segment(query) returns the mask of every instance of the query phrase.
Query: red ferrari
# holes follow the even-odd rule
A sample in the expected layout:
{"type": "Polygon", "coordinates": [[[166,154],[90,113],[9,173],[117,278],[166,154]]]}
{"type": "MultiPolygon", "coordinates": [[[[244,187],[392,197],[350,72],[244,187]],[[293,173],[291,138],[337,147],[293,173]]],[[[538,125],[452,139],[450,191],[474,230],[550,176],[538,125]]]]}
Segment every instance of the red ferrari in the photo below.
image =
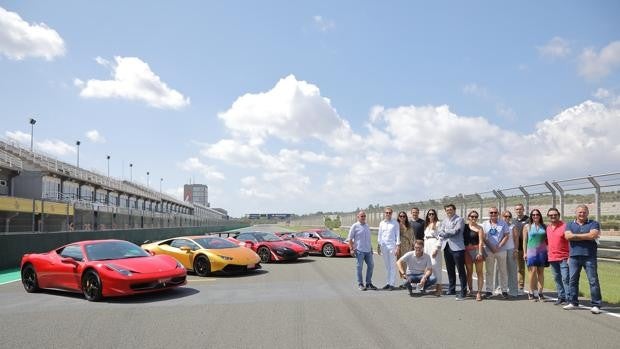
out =
{"type": "Polygon", "coordinates": [[[22,257],[21,265],[21,275],[24,288],[29,293],[36,292],[42,289],[57,289],[84,294],[85,298],[90,301],[97,301],[105,297],[122,296],[168,289],[186,284],[186,269],[172,257],[164,255],[151,255],[135,244],[120,240],[94,240],[72,243],[46,253],[26,254],[22,257]]]}
{"type": "Polygon", "coordinates": [[[273,233],[269,232],[242,232],[233,238],[238,241],[240,245],[250,248],[258,254],[262,263],[265,263],[273,261],[294,260],[308,255],[308,248],[292,242],[284,240],[273,233]]]}
{"type": "Polygon", "coordinates": [[[348,244],[337,234],[327,229],[312,229],[310,230],[294,233],[294,236],[308,246],[311,253],[319,253],[326,257],[341,256],[350,256],[350,249],[348,244]]]}

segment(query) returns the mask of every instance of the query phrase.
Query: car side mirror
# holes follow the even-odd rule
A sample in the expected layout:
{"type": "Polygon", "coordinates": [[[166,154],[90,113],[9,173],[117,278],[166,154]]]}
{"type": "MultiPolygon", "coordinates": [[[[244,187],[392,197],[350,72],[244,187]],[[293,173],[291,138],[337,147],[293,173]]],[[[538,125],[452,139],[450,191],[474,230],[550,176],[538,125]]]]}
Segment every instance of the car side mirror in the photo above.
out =
{"type": "Polygon", "coordinates": [[[191,247],[187,246],[181,246],[180,249],[181,250],[187,253],[189,253],[191,251],[191,247]]]}
{"type": "Polygon", "coordinates": [[[145,250],[149,255],[154,256],[155,256],[155,253],[149,250],[145,250]]]}
{"type": "Polygon", "coordinates": [[[77,261],[70,257],[63,257],[61,260],[62,263],[68,264],[77,265],[77,261]]]}

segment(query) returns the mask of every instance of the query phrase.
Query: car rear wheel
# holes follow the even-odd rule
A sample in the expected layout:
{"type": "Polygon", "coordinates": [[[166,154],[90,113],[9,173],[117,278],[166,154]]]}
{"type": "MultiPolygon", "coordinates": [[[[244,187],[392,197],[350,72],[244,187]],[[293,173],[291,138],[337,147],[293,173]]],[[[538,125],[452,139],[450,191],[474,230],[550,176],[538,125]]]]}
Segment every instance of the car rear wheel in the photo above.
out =
{"type": "Polygon", "coordinates": [[[199,255],[194,261],[194,272],[199,276],[204,277],[209,275],[211,271],[210,261],[209,260],[206,256],[202,255],[199,255]]]}
{"type": "Polygon", "coordinates": [[[102,299],[102,285],[101,280],[97,272],[93,271],[94,270],[89,270],[83,275],[82,280],[82,290],[85,297],[88,301],[98,301],[102,299]]]}
{"type": "Polygon", "coordinates": [[[26,292],[31,293],[39,291],[40,289],[38,285],[37,275],[32,265],[28,264],[23,268],[21,272],[21,276],[22,282],[26,292]]]}
{"type": "Polygon", "coordinates": [[[262,246],[257,250],[257,254],[258,254],[260,258],[262,263],[267,263],[270,261],[271,257],[271,253],[268,247],[262,246]]]}
{"type": "Polygon", "coordinates": [[[335,250],[334,245],[330,243],[327,243],[323,245],[322,250],[322,254],[326,257],[333,257],[335,254],[335,250]]]}

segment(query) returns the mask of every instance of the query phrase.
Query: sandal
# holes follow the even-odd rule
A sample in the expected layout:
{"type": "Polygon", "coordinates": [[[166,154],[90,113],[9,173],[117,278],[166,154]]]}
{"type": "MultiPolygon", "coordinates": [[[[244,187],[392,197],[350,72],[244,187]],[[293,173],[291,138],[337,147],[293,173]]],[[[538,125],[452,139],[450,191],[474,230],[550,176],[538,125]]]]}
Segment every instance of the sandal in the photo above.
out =
{"type": "Polygon", "coordinates": [[[482,301],[482,296],[480,292],[477,292],[476,297],[476,301],[482,301]]]}

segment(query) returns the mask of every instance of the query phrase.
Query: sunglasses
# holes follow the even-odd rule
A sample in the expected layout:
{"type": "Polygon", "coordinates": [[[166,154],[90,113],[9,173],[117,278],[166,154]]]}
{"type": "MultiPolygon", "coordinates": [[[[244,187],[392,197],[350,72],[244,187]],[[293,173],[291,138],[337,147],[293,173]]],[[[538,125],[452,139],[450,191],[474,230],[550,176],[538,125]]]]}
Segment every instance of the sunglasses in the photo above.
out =
{"type": "Polygon", "coordinates": [[[490,215],[498,214],[498,212],[489,212],[490,215]]]}
{"type": "Polygon", "coordinates": [[[532,213],[531,216],[533,217],[537,216],[541,216],[541,214],[537,213],[532,213]]]}
{"type": "Polygon", "coordinates": [[[476,215],[470,215],[469,218],[473,219],[477,219],[479,217],[476,215]]]}
{"type": "Polygon", "coordinates": [[[404,215],[399,215],[400,218],[405,218],[408,216],[404,215]]]}
{"type": "Polygon", "coordinates": [[[430,212],[426,215],[430,216],[433,215],[434,217],[435,213],[431,212],[430,212]]]}
{"type": "Polygon", "coordinates": [[[507,218],[511,218],[513,217],[509,215],[505,215],[502,217],[507,218]]]}
{"type": "Polygon", "coordinates": [[[557,217],[560,215],[558,214],[548,214],[548,217],[557,217]]]}

